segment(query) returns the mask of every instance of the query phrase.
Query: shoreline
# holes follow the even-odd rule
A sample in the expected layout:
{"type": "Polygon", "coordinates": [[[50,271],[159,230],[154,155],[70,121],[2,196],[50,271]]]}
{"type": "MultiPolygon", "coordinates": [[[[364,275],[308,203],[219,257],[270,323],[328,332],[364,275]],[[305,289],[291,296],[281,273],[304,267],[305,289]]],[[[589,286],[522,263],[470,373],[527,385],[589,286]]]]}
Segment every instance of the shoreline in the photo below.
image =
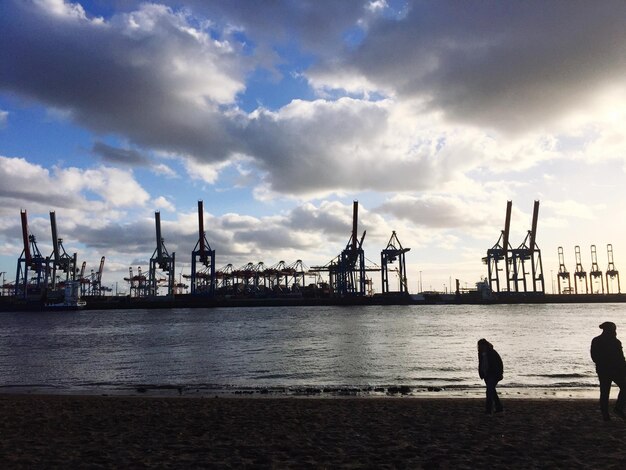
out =
{"type": "Polygon", "coordinates": [[[8,394],[0,397],[0,462],[7,468],[74,467],[97,466],[107,468],[137,467],[268,468],[528,468],[545,467],[572,468],[618,468],[626,463],[626,450],[622,446],[626,423],[616,417],[603,423],[596,399],[503,399],[504,414],[484,415],[483,400],[476,398],[347,398],[343,399],[271,398],[210,398],[118,397],[8,394]]]}
{"type": "Polygon", "coordinates": [[[376,294],[372,296],[320,297],[293,296],[277,297],[269,296],[263,297],[215,296],[211,297],[187,294],[180,294],[173,296],[159,296],[142,298],[125,296],[85,296],[86,306],[78,308],[48,308],[42,298],[34,296],[28,299],[23,299],[12,296],[0,296],[0,312],[7,313],[49,311],[65,311],[82,310],[86,311],[111,310],[164,309],[182,308],[193,309],[280,307],[334,306],[343,307],[365,306],[424,305],[483,305],[540,304],[569,304],[626,303],[626,293],[580,294],[516,293],[494,293],[491,297],[483,298],[476,292],[459,294],[435,292],[426,292],[418,294],[376,294]]]}
{"type": "MultiPolygon", "coordinates": [[[[113,397],[186,398],[247,398],[270,399],[306,398],[319,399],[341,399],[345,398],[368,399],[403,398],[408,399],[477,399],[484,398],[485,386],[452,388],[438,387],[412,387],[404,386],[356,388],[352,387],[219,387],[211,388],[194,386],[162,385],[147,385],[143,384],[123,387],[87,387],[65,388],[41,385],[37,386],[0,385],[0,396],[90,396],[113,397]]],[[[590,400],[599,398],[599,387],[514,387],[498,386],[498,393],[502,399],[523,400],[540,400],[561,399],[590,400]]],[[[612,386],[612,396],[617,396],[617,386],[612,386]]]]}

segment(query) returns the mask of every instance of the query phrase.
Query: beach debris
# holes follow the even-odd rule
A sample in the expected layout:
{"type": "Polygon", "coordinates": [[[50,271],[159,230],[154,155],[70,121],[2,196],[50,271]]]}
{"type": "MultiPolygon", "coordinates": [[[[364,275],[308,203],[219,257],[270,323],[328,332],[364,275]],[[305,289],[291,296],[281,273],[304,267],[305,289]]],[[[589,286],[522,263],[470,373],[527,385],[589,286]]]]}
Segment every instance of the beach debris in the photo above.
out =
{"type": "Polygon", "coordinates": [[[412,389],[408,386],[404,385],[400,386],[393,386],[388,388],[387,391],[388,394],[399,394],[406,395],[410,393],[412,389]]]}

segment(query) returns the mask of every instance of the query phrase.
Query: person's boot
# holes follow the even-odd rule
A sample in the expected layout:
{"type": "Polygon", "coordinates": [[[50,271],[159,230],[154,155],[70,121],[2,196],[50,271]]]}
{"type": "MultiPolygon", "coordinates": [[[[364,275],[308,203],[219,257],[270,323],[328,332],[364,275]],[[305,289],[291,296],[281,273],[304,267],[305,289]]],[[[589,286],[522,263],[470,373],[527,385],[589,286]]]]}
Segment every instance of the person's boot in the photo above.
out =
{"type": "Polygon", "coordinates": [[[614,407],[614,413],[621,418],[625,420],[626,420],[626,415],[622,409],[616,407],[615,409],[614,407]]]}

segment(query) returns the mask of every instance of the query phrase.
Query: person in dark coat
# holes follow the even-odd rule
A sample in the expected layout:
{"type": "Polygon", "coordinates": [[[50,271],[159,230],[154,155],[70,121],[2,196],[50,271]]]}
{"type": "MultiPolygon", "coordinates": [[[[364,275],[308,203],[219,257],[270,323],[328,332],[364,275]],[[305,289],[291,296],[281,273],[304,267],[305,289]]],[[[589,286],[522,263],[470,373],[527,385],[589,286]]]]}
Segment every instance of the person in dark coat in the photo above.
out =
{"type": "Polygon", "coordinates": [[[503,408],[496,390],[497,383],[503,379],[503,363],[500,356],[494,348],[492,344],[483,338],[478,341],[478,356],[479,362],[478,369],[480,378],[484,380],[486,385],[486,404],[485,412],[490,415],[495,404],[495,413],[502,412],[503,408]]]}
{"type": "Polygon", "coordinates": [[[626,402],[626,361],[624,356],[621,342],[617,339],[616,332],[616,325],[612,322],[605,322],[598,326],[603,330],[602,334],[593,339],[591,345],[591,357],[596,366],[596,370],[600,384],[600,407],[604,421],[610,419],[609,410],[609,397],[612,382],[616,383],[620,390],[614,410],[615,414],[626,420],[624,409],[626,402]]]}

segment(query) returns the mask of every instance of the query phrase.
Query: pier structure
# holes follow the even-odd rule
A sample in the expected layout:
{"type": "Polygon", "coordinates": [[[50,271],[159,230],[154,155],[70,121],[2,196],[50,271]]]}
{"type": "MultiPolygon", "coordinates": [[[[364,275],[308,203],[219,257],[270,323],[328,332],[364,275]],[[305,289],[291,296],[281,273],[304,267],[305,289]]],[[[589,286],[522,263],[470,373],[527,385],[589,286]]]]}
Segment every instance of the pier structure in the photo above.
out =
{"type": "Polygon", "coordinates": [[[14,285],[16,297],[26,299],[31,296],[36,297],[42,297],[45,293],[48,286],[49,278],[51,274],[50,257],[44,257],[38,248],[35,235],[29,232],[27,216],[26,210],[21,210],[21,220],[23,244],[23,250],[17,261],[16,279],[14,285]]]}
{"type": "Polygon", "coordinates": [[[156,239],[156,247],[150,260],[149,265],[148,287],[150,296],[157,296],[159,293],[159,285],[164,283],[167,291],[166,296],[170,297],[174,295],[175,267],[175,252],[170,255],[166,247],[161,233],[160,212],[156,210],[155,215],[156,239]]]}
{"type": "Polygon", "coordinates": [[[570,273],[565,266],[564,257],[564,253],[563,248],[559,246],[558,248],[558,252],[559,268],[557,276],[558,284],[558,294],[571,294],[572,292],[570,273]],[[562,281],[563,284],[567,283],[566,287],[562,287],[562,281]]]}
{"type": "Polygon", "coordinates": [[[578,288],[580,284],[581,290],[584,285],[584,292],[585,294],[589,293],[587,273],[584,269],[582,264],[580,246],[576,245],[575,248],[575,256],[576,266],[574,274],[574,283],[575,293],[578,294],[579,292],[578,288]]]}
{"type": "Polygon", "coordinates": [[[197,295],[214,296],[217,283],[216,275],[215,252],[211,247],[206,237],[206,233],[204,227],[204,221],[203,200],[198,201],[198,221],[199,235],[198,240],[191,254],[191,275],[182,275],[186,278],[190,278],[191,282],[191,295],[197,295]]]}
{"type": "Polygon", "coordinates": [[[613,249],[612,244],[607,244],[607,250],[608,266],[606,272],[606,288],[607,294],[616,293],[621,293],[620,288],[619,272],[615,267],[613,256],[613,249]],[[617,286],[617,292],[615,292],[614,284],[616,280],[617,286]]]}
{"type": "Polygon", "coordinates": [[[64,287],[67,282],[76,280],[77,266],[77,252],[70,256],[66,251],[63,245],[63,239],[58,236],[55,211],[49,212],[50,218],[52,241],[53,250],[50,256],[51,261],[52,273],[48,287],[53,291],[64,287]]]}
{"type": "Polygon", "coordinates": [[[522,243],[518,248],[511,250],[511,264],[513,269],[511,274],[515,292],[520,292],[545,293],[545,288],[541,252],[536,242],[537,227],[539,207],[539,202],[537,199],[534,203],[531,231],[530,229],[522,243]],[[527,267],[527,263],[531,263],[528,271],[527,267]],[[527,280],[530,275],[530,286],[527,280]]]}
{"type": "Polygon", "coordinates": [[[604,293],[604,287],[603,274],[599,267],[597,259],[597,253],[595,245],[591,245],[591,269],[589,273],[589,279],[590,293],[595,294],[604,293]],[[594,289],[594,284],[597,284],[598,280],[601,288],[600,290],[594,289]]]}
{"type": "Polygon", "coordinates": [[[399,287],[397,292],[403,294],[408,294],[408,289],[406,271],[405,255],[411,248],[403,248],[397,236],[395,231],[393,231],[390,239],[385,249],[381,250],[381,269],[382,291],[383,294],[391,293],[389,285],[389,278],[390,266],[397,261],[398,265],[395,271],[398,275],[399,279],[399,287]]]}

